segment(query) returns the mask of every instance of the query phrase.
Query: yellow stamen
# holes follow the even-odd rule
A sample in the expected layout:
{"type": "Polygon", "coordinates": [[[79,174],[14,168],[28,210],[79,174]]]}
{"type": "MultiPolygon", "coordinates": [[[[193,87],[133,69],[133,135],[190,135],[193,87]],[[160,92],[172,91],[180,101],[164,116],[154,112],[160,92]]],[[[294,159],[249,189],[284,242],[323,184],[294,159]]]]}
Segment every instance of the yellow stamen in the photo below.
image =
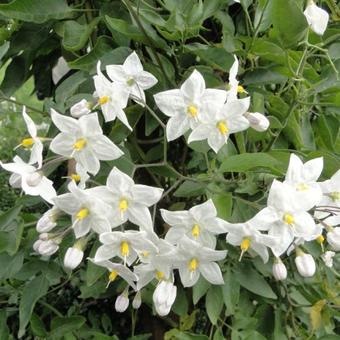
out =
{"type": "Polygon", "coordinates": [[[293,216],[291,214],[285,213],[283,217],[283,220],[286,224],[291,225],[295,222],[295,220],[293,216]]]}
{"type": "Polygon", "coordinates": [[[305,191],[309,189],[310,188],[309,185],[308,185],[304,183],[300,183],[296,186],[296,190],[299,191],[305,191]]]}
{"type": "Polygon", "coordinates": [[[124,258],[125,257],[129,255],[129,246],[128,242],[124,241],[122,241],[120,247],[121,254],[124,258]]]}
{"type": "Polygon", "coordinates": [[[196,106],[192,105],[188,106],[187,109],[188,114],[192,115],[190,116],[194,118],[198,115],[198,108],[196,106]]]}
{"type": "Polygon", "coordinates": [[[103,105],[109,102],[110,98],[109,96],[103,96],[98,99],[98,104],[103,105]]]}
{"type": "Polygon", "coordinates": [[[332,201],[336,202],[334,201],[339,201],[340,199],[340,192],[333,192],[329,193],[329,197],[333,200],[332,201]]]}
{"type": "Polygon", "coordinates": [[[70,178],[76,182],[80,182],[81,178],[81,176],[77,174],[73,174],[69,177],[72,177],[70,178]]]}
{"type": "Polygon", "coordinates": [[[316,239],[316,240],[319,244],[323,244],[325,240],[325,239],[323,235],[319,235],[316,239]]]}
{"type": "Polygon", "coordinates": [[[164,272],[160,271],[156,271],[156,275],[155,273],[157,280],[161,281],[164,277],[165,276],[164,272]]]}
{"type": "Polygon", "coordinates": [[[128,204],[127,200],[123,199],[121,199],[119,203],[119,208],[120,212],[125,212],[128,208],[128,204]]]}
{"type": "Polygon", "coordinates": [[[243,86],[239,85],[237,87],[237,93],[247,93],[244,88],[243,86]]]}
{"type": "Polygon", "coordinates": [[[34,142],[33,138],[26,138],[22,140],[21,145],[22,146],[25,148],[27,148],[31,147],[34,143],[34,142]]]}
{"type": "Polygon", "coordinates": [[[78,139],[73,145],[73,149],[77,150],[75,151],[79,151],[81,150],[85,147],[87,143],[86,139],[82,138],[78,139]]]}
{"type": "Polygon", "coordinates": [[[229,130],[226,123],[222,121],[217,124],[217,128],[222,135],[226,135],[227,134],[229,130]]]}
{"type": "Polygon", "coordinates": [[[251,242],[249,238],[243,238],[242,243],[241,241],[240,247],[242,251],[242,252],[246,252],[249,249],[251,242]]]}
{"type": "Polygon", "coordinates": [[[117,272],[113,270],[113,271],[110,272],[109,277],[109,282],[111,282],[115,280],[117,278],[118,274],[117,272]]]}
{"type": "Polygon", "coordinates": [[[191,232],[193,237],[197,238],[200,234],[200,228],[198,224],[194,224],[194,226],[192,228],[191,232]]]}
{"type": "Polygon", "coordinates": [[[144,257],[148,257],[150,254],[150,252],[146,251],[144,251],[140,254],[144,257]]]}
{"type": "Polygon", "coordinates": [[[76,216],[77,221],[78,220],[82,220],[86,218],[89,214],[89,210],[86,208],[81,208],[83,209],[79,210],[76,216]]]}
{"type": "Polygon", "coordinates": [[[196,258],[194,258],[190,260],[188,266],[190,271],[192,272],[196,271],[196,270],[198,266],[198,262],[196,258]]]}

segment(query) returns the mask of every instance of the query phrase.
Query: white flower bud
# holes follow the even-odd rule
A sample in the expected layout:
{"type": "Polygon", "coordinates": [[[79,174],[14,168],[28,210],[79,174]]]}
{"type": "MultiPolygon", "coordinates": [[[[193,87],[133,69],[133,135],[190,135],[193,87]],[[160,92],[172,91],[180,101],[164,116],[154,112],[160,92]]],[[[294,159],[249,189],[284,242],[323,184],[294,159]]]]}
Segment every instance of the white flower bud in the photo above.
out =
{"type": "Polygon", "coordinates": [[[262,132],[267,130],[270,124],[269,120],[262,114],[257,112],[251,113],[253,112],[247,112],[244,116],[246,117],[250,124],[250,127],[257,131],[262,132]]]}
{"type": "Polygon", "coordinates": [[[82,250],[75,246],[71,247],[69,247],[66,252],[64,258],[64,267],[72,270],[76,268],[81,262],[83,258],[84,254],[84,253],[82,250]]]}
{"type": "Polygon", "coordinates": [[[153,300],[156,311],[160,316],[163,316],[168,315],[174,302],[176,298],[177,291],[177,287],[171,282],[162,280],[158,285],[155,290],[153,296],[153,300]]]}
{"type": "Polygon", "coordinates": [[[336,228],[332,228],[327,234],[327,241],[330,245],[333,251],[340,251],[340,227],[334,227],[336,228]]]}
{"type": "Polygon", "coordinates": [[[279,258],[275,260],[275,261],[272,268],[273,275],[277,281],[282,281],[286,279],[287,277],[287,271],[286,267],[282,261],[279,258]]]}
{"type": "Polygon", "coordinates": [[[129,305],[128,290],[129,289],[125,289],[122,294],[120,294],[117,298],[115,302],[115,310],[120,313],[125,312],[129,305]]]}
{"type": "Polygon", "coordinates": [[[91,111],[89,107],[89,103],[84,99],[82,99],[82,100],[73,105],[70,110],[71,116],[76,117],[74,118],[79,118],[82,116],[89,114],[91,111]]]}
{"type": "Polygon", "coordinates": [[[295,263],[297,267],[299,274],[304,277],[311,277],[315,274],[316,268],[315,262],[313,257],[309,254],[304,253],[300,250],[297,255],[295,259],[295,263]]]}
{"type": "Polygon", "coordinates": [[[42,240],[40,239],[36,241],[33,246],[33,249],[41,255],[44,256],[49,256],[55,253],[59,248],[59,246],[55,241],[51,240],[42,240]]]}
{"type": "Polygon", "coordinates": [[[134,309],[139,309],[141,305],[142,301],[141,296],[141,292],[139,291],[138,290],[133,300],[132,305],[134,309]]]}
{"type": "Polygon", "coordinates": [[[56,221],[56,217],[58,213],[58,209],[54,207],[53,208],[44,213],[40,219],[38,221],[36,226],[36,230],[40,233],[45,233],[50,231],[57,225],[56,221]]]}
{"type": "Polygon", "coordinates": [[[335,252],[331,251],[327,251],[322,255],[321,256],[321,257],[323,260],[326,266],[330,268],[333,267],[333,257],[335,256],[335,252]]]}
{"type": "Polygon", "coordinates": [[[43,177],[41,173],[39,172],[34,172],[26,177],[26,182],[28,186],[34,187],[39,185],[43,177]]]}
{"type": "Polygon", "coordinates": [[[324,10],[316,5],[313,1],[309,1],[309,2],[304,12],[304,14],[310,27],[315,33],[322,36],[327,28],[327,26],[329,18],[329,14],[324,10]]]}

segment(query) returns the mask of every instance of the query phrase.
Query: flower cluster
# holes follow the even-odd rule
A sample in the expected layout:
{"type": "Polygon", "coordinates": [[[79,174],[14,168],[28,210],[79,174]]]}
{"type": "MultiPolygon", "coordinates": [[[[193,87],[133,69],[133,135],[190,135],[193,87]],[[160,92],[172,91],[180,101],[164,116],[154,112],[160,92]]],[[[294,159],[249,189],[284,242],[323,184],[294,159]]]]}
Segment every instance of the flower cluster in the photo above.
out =
{"type": "MultiPolygon", "coordinates": [[[[265,263],[269,260],[270,251],[274,255],[273,274],[278,281],[287,277],[287,270],[280,257],[295,250],[296,256],[295,262],[300,275],[307,277],[314,275],[316,268],[313,257],[303,251],[305,242],[317,241],[326,249],[325,242],[326,238],[330,248],[322,256],[326,266],[331,267],[334,251],[340,251],[340,227],[336,227],[340,222],[340,170],[326,182],[317,182],[323,168],[323,158],[317,158],[304,163],[292,153],[284,182],[274,180],[269,191],[267,206],[251,219],[243,223],[230,223],[218,217],[213,201],[208,200],[187,210],[177,211],[159,210],[167,230],[164,238],[159,238],[154,229],[155,205],[162,199],[163,189],[135,183],[133,179],[116,167],[112,168],[104,185],[98,185],[89,179],[100,171],[100,161],[116,160],[123,155],[123,151],[103,134],[97,111],[101,111],[106,122],[118,119],[127,127],[132,130],[124,111],[130,100],[146,108],[146,99],[144,91],[156,84],[157,80],[153,75],[145,71],[137,55],[134,51],[122,65],[106,65],[107,78],[102,72],[100,61],[93,80],[95,85],[94,104],[83,99],[70,108],[71,117],[51,109],[51,120],[60,131],[50,142],[49,149],[58,155],[58,161],[74,159],[76,165],[69,168],[67,193],[57,195],[52,182],[43,174],[49,161],[43,161],[43,142],[49,142],[48,138],[38,136],[36,125],[23,108],[23,115],[30,137],[23,139],[19,146],[29,151],[28,163],[16,156],[13,163],[0,164],[6,170],[12,172],[9,183],[14,187],[21,188],[27,195],[40,196],[52,206],[39,220],[36,226],[39,236],[33,247],[36,252],[43,256],[53,255],[66,235],[73,233],[76,241],[65,253],[64,266],[73,271],[83,260],[85,248],[89,241],[98,238],[101,244],[90,261],[108,270],[108,285],[119,277],[128,284],[116,301],[116,310],[122,312],[128,308],[130,290],[134,291],[133,308],[139,308],[141,301],[141,290],[151,282],[157,283],[152,297],[157,314],[164,315],[169,314],[177,292],[176,271],[183,286],[188,287],[195,285],[201,275],[210,283],[220,285],[224,283],[219,261],[225,261],[227,250],[216,250],[217,236],[226,233],[226,242],[240,248],[240,261],[245,254],[259,255],[265,263]],[[69,227],[63,227],[58,223],[62,215],[69,216],[69,227]],[[150,214],[150,207],[154,207],[154,215],[150,214]]],[[[189,132],[188,142],[206,140],[216,154],[228,140],[230,134],[252,127],[260,132],[266,130],[270,124],[262,113],[249,113],[250,98],[237,80],[238,62],[236,57],[229,73],[229,90],[207,89],[203,76],[195,69],[180,88],[158,93],[154,97],[157,106],[169,119],[166,126],[166,137],[169,142],[189,132]]]]}

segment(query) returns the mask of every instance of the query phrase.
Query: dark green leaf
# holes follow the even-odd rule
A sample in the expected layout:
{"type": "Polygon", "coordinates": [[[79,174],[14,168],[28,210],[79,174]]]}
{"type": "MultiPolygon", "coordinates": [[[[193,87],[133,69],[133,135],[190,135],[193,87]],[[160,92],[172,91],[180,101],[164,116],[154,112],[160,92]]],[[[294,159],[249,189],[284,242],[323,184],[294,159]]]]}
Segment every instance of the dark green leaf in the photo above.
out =
{"type": "Polygon", "coordinates": [[[216,325],[219,317],[221,313],[223,306],[223,301],[221,289],[219,286],[211,286],[208,291],[206,298],[205,304],[207,313],[210,320],[213,325],[216,325]]]}

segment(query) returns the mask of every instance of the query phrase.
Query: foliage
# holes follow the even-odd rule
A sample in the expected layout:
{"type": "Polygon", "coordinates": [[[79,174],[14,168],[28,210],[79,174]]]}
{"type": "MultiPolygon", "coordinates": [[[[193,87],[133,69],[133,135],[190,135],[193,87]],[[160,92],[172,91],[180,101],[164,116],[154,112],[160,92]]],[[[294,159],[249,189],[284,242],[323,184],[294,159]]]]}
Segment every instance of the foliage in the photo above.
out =
{"type": "MultiPolygon", "coordinates": [[[[119,122],[102,123],[105,134],[124,149],[125,155],[117,160],[104,163],[93,183],[104,184],[108,173],[114,165],[134,178],[135,182],[165,188],[166,194],[156,207],[172,210],[187,209],[212,197],[220,217],[231,222],[245,222],[264,206],[272,180],[284,178],[291,150],[306,160],[321,156],[325,159],[322,180],[329,179],[340,167],[339,109],[340,71],[340,11],[332,0],[318,1],[331,15],[331,22],[322,38],[311,31],[303,15],[304,0],[241,0],[240,4],[229,0],[135,0],[89,0],[85,1],[47,0],[0,1],[1,110],[0,159],[8,163],[14,154],[12,150],[27,134],[20,113],[24,103],[45,137],[53,138],[57,131],[50,122],[50,107],[68,115],[71,106],[83,98],[91,97],[97,61],[101,60],[102,65],[121,64],[134,49],[139,56],[145,69],[157,77],[159,83],[147,92],[147,100],[156,117],[145,107],[131,105],[125,110],[133,131],[129,130],[119,122]],[[241,60],[238,78],[251,96],[251,112],[263,112],[270,120],[270,128],[263,133],[250,129],[232,136],[224,147],[216,154],[203,142],[186,143],[185,137],[166,144],[163,126],[167,119],[156,107],[152,95],[178,86],[195,68],[203,74],[208,87],[227,89],[228,73],[234,60],[233,53],[241,60]],[[51,73],[60,56],[65,57],[70,70],[54,84],[51,73]]],[[[46,207],[35,197],[23,196],[6,185],[1,171],[0,217],[0,339],[149,339],[224,339],[336,339],[339,332],[339,280],[340,260],[335,257],[333,269],[325,267],[321,259],[322,249],[316,242],[307,243],[307,249],[316,259],[319,268],[314,278],[303,278],[297,273],[291,257],[285,257],[284,262],[288,268],[288,279],[281,284],[271,276],[272,260],[265,264],[257,257],[253,258],[246,254],[239,263],[239,250],[227,244],[228,254],[222,265],[224,286],[214,286],[202,279],[191,289],[184,289],[179,285],[175,303],[170,316],[158,317],[152,308],[152,284],[143,290],[143,303],[140,310],[129,309],[123,315],[114,311],[114,299],[124,288],[121,281],[114,282],[107,288],[107,276],[103,269],[86,260],[73,272],[63,269],[63,258],[67,248],[73,244],[74,238],[69,234],[62,242],[58,255],[47,259],[34,253],[31,247],[38,236],[35,225],[46,207]]],[[[67,175],[66,163],[52,162],[47,173],[60,194],[66,190],[61,177],[67,175]]],[[[99,244],[93,239],[88,242],[84,258],[92,257],[99,244]]],[[[167,228],[157,212],[154,227],[161,236],[167,228]]],[[[225,249],[226,244],[223,237],[218,240],[217,249],[225,249]]]]}

